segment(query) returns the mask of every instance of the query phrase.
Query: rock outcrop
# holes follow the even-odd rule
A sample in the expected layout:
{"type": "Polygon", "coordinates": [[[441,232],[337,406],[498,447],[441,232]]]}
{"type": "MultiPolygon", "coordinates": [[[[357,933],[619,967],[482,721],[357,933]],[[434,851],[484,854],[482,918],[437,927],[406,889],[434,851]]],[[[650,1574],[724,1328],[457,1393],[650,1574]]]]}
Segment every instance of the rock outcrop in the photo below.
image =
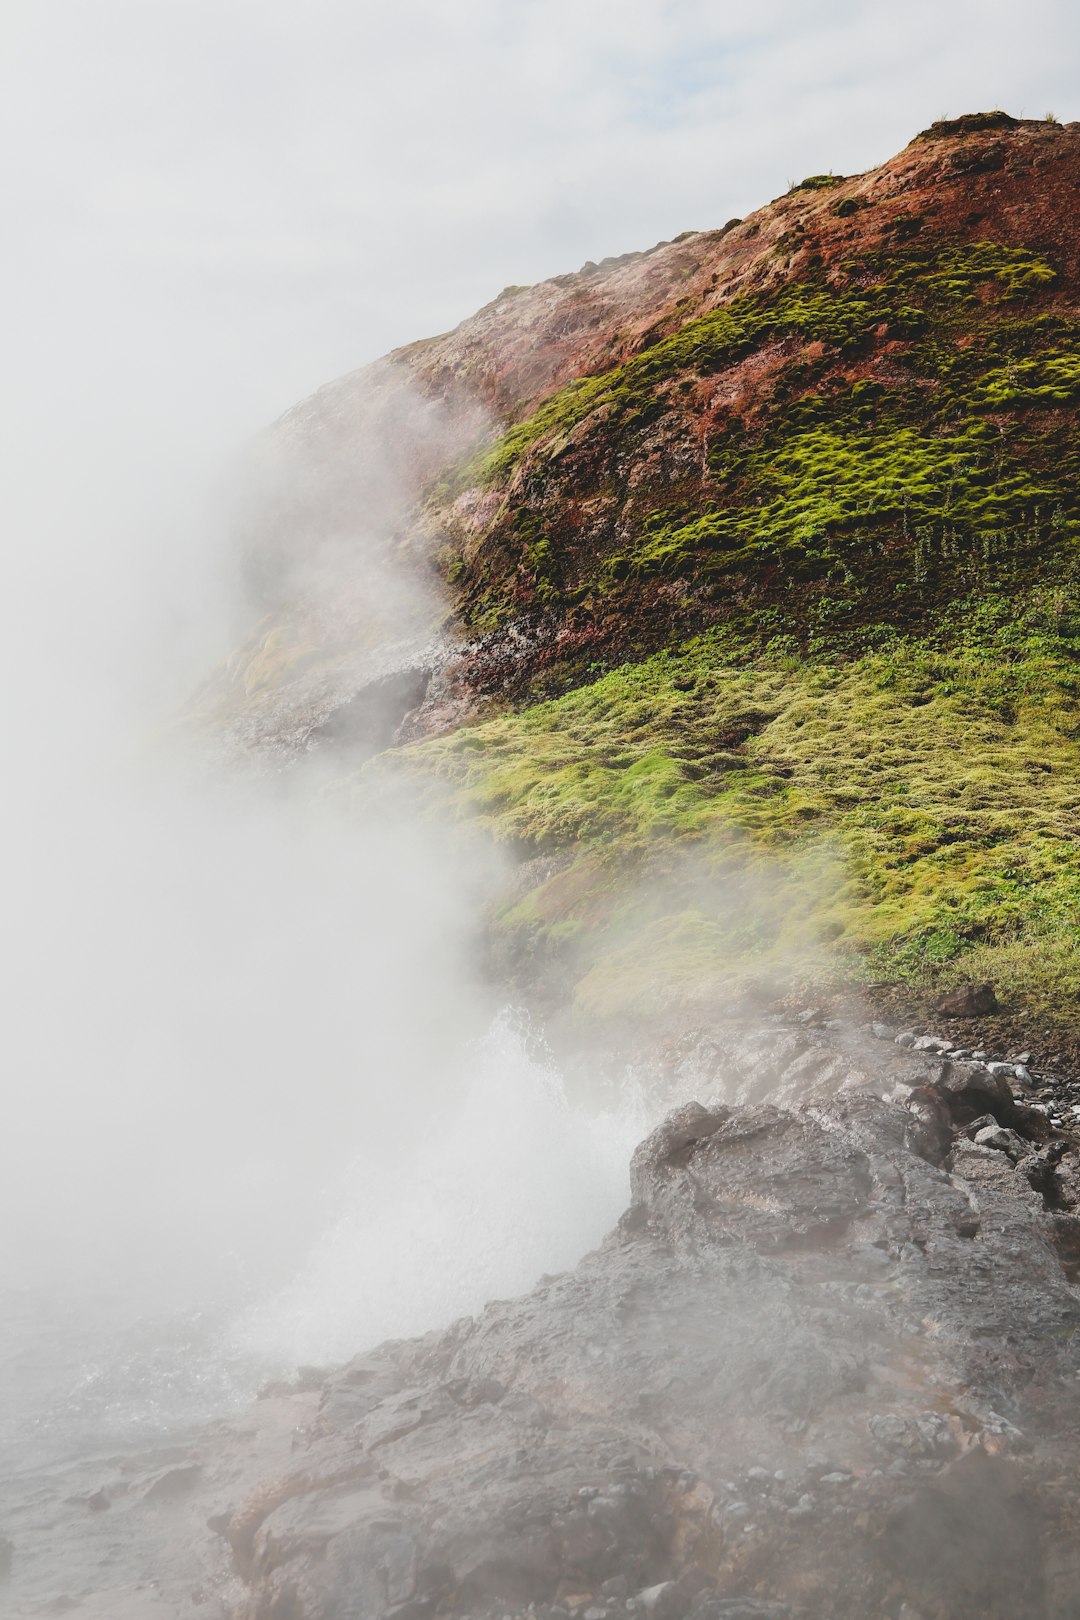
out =
{"type": "Polygon", "coordinates": [[[246,1620],[414,1620],[539,1615],[851,1620],[919,1614],[930,1620],[1066,1620],[1077,1608],[1076,1504],[1080,1473],[1080,1296],[1071,1284],[1080,1165],[1074,1144],[1035,1142],[1007,1086],[957,1066],[892,1101],[853,1087],[795,1109],[693,1102],[676,1109],[633,1156],[631,1205],[616,1231],[574,1271],[423,1340],[382,1346],[328,1378],[285,1472],[215,1518],[249,1593],[236,1612],[246,1620]]]}

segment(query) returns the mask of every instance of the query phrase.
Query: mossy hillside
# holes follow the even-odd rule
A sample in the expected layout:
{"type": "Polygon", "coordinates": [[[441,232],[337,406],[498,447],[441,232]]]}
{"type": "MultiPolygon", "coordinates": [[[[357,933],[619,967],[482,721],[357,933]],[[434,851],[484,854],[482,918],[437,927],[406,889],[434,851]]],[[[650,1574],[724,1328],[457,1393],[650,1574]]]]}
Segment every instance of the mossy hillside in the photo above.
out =
{"type": "Polygon", "coordinates": [[[731,632],[713,632],[567,695],[409,750],[408,765],[450,785],[459,810],[524,851],[568,851],[569,866],[504,912],[499,927],[568,962],[579,1008],[593,1013],[631,1010],[645,992],[663,1001],[718,987],[734,970],[793,963],[810,976],[852,972],[927,984],[985,974],[1030,1007],[1080,1027],[1080,599],[1075,591],[1029,593],[1019,616],[1011,599],[982,597],[958,604],[955,625],[936,645],[884,634],[877,650],[838,664],[787,655],[778,647],[756,656],[731,632]]]}
{"type": "Polygon", "coordinates": [[[993,281],[1008,299],[1054,282],[1054,269],[1036,254],[988,242],[933,256],[913,254],[891,265],[883,258],[848,267],[849,284],[834,287],[821,282],[791,282],[769,295],[739,297],[687,323],[609,372],[574,379],[488,449],[471,458],[453,477],[458,487],[497,484],[509,474],[524,451],[540,441],[565,434],[598,409],[609,406],[632,418],[652,404],[655,386],[680,379],[686,374],[717,371],[768,339],[796,335],[842,348],[860,342],[882,321],[911,334],[926,327],[929,312],[940,318],[939,303],[972,305],[980,285],[993,281]]]}
{"type": "Polygon", "coordinates": [[[805,639],[817,632],[822,588],[847,605],[832,610],[835,622],[880,624],[885,600],[898,600],[895,624],[955,593],[957,576],[1007,550],[1039,569],[1076,544],[1080,462],[1068,412],[1080,372],[1080,327],[1066,314],[1040,306],[1054,288],[1054,267],[1026,250],[981,244],[850,265],[844,284],[791,283],[770,296],[737,300],[687,325],[604,376],[577,379],[458,474],[458,483],[505,487],[504,507],[487,543],[449,559],[468,619],[479,629],[493,628],[529,605],[606,612],[608,601],[653,580],[684,579],[726,609],[741,594],[762,602],[782,598],[793,629],[805,639]],[[737,364],[763,345],[796,341],[750,422],[724,415],[702,425],[701,380],[737,364]],[[689,479],[663,462],[688,458],[687,442],[705,431],[705,470],[689,479]],[[635,476],[633,497],[618,493],[651,454],[656,463],[654,506],[648,507],[648,481],[635,476]]]}

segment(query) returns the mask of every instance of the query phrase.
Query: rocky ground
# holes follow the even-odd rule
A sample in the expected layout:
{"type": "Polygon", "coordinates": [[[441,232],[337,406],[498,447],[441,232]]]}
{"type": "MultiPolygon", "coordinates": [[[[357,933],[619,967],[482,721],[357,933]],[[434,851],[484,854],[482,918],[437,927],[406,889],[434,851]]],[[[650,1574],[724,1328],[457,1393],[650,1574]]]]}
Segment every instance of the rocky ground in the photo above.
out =
{"type": "Polygon", "coordinates": [[[1080,1408],[1080,1297],[1070,1282],[1080,1249],[1080,1150],[1021,1075],[908,1031],[863,1028],[809,1010],[756,1025],[687,1033],[664,1081],[676,1106],[633,1156],[631,1204],[618,1227],[577,1269],[420,1340],[382,1345],[341,1368],[271,1392],[244,1418],[198,1435],[167,1458],[99,1460],[51,1511],[57,1533],[84,1544],[83,1590],[17,1582],[27,1525],[9,1524],[15,1614],[251,1620],[498,1620],[502,1616],[741,1620],[962,1620],[966,1616],[1059,1620],[1076,1613],[1080,1408]]]}

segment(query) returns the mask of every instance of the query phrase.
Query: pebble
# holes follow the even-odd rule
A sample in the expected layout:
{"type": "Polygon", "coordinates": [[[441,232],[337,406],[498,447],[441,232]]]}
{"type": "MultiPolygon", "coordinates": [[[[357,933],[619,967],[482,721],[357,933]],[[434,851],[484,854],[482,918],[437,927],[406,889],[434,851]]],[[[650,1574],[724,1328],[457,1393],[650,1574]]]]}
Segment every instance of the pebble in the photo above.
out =
{"type": "Polygon", "coordinates": [[[827,1485],[841,1485],[849,1483],[853,1477],[850,1473],[842,1471],[835,1471],[821,1477],[820,1483],[827,1485]]]}
{"type": "Polygon", "coordinates": [[[895,1044],[906,1049],[912,1048],[915,1044],[917,1038],[913,1032],[909,1031],[899,1033],[895,1038],[895,1044]]]}
{"type": "Polygon", "coordinates": [[[1010,1078],[1014,1077],[1015,1070],[1013,1065],[1002,1062],[992,1061],[987,1063],[987,1072],[994,1077],[1010,1078]]]}

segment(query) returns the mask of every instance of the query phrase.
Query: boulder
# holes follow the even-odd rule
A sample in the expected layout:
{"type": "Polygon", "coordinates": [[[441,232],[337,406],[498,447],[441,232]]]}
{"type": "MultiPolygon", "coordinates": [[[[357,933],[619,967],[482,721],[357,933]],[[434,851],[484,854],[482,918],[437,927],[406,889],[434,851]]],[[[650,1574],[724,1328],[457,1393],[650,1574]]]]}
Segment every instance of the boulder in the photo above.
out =
{"type": "Polygon", "coordinates": [[[995,1013],[1000,1009],[993,986],[989,984],[959,986],[948,991],[937,1001],[935,1010],[942,1015],[962,1018],[983,1016],[995,1013]]]}
{"type": "MultiPolygon", "coordinates": [[[[798,1615],[800,1620],[856,1620],[908,1610],[958,1620],[1070,1620],[1074,1596],[1051,1573],[1071,1559],[1075,1501],[1080,1493],[1080,1388],[1074,1375],[1080,1301],[1057,1249],[1059,1219],[1004,1153],[971,1144],[957,1119],[950,1171],[934,1162],[953,1095],[926,1087],[911,1093],[913,1111],[854,1090],[797,1109],[682,1106],[634,1154],[632,1205],[613,1233],[576,1268],[437,1334],[380,1348],[327,1380],[317,1423],[298,1428],[286,1472],[235,1507],[227,1523],[248,1620],[323,1620],[343,1614],[470,1620],[617,1612],[707,1620],[798,1615]],[[462,1399],[483,1388],[499,1399],[462,1399]]],[[[978,1087],[970,1117],[993,1130],[1005,1083],[951,1072],[946,1078],[978,1087]]]]}

